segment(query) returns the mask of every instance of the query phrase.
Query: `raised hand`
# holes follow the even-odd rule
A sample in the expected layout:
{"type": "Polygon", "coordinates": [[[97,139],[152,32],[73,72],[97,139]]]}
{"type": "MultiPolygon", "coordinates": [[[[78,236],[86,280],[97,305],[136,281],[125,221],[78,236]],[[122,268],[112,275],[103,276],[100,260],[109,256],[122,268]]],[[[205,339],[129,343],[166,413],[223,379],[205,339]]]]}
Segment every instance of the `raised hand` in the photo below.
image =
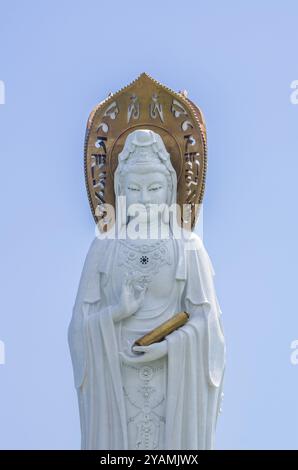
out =
{"type": "Polygon", "coordinates": [[[113,317],[114,321],[119,321],[128,317],[134,314],[141,306],[144,300],[145,294],[147,290],[147,285],[140,282],[138,278],[132,278],[128,277],[124,279],[122,286],[119,303],[113,313],[113,317]]]}

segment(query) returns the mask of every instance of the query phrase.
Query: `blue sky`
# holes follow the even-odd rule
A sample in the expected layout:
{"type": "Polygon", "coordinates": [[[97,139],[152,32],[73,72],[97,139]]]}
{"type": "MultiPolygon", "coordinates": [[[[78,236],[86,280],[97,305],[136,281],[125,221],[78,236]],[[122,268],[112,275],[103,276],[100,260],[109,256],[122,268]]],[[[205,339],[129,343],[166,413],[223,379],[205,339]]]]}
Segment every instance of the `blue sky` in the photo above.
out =
{"type": "Polygon", "coordinates": [[[207,184],[204,202],[204,241],[216,271],[216,286],[222,310],[228,351],[223,412],[219,420],[216,443],[218,449],[255,449],[298,448],[297,418],[298,367],[290,363],[291,342],[298,338],[297,305],[297,155],[298,106],[291,102],[291,83],[298,78],[297,43],[298,4],[294,0],[251,2],[190,0],[186,2],[150,0],[147,4],[129,0],[105,2],[88,0],[51,2],[2,0],[0,4],[0,79],[5,85],[5,104],[0,104],[1,206],[1,286],[0,339],[5,343],[6,363],[0,367],[0,449],[74,449],[80,446],[79,420],[66,333],[85,255],[95,232],[86,194],[83,171],[83,145],[86,121],[91,109],[111,91],[117,91],[144,71],[174,90],[187,89],[190,98],[202,108],[206,119],[209,145],[207,184]]]}

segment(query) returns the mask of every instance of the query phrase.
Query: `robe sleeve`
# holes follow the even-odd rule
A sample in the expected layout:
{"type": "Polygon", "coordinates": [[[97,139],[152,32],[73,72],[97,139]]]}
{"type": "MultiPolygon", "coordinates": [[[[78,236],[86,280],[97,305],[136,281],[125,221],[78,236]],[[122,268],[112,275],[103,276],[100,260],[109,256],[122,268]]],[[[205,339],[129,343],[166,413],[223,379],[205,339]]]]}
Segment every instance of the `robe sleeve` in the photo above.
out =
{"type": "MultiPolygon", "coordinates": [[[[180,253],[179,265],[176,274],[176,278],[185,280],[185,285],[182,302],[184,308],[190,314],[190,318],[188,322],[189,326],[195,326],[197,318],[204,317],[206,326],[206,337],[207,343],[206,347],[207,361],[207,372],[209,383],[218,388],[224,375],[226,350],[223,330],[221,318],[221,311],[216,294],[214,282],[214,277],[215,273],[209,256],[200,237],[196,234],[192,233],[180,253]]],[[[186,330],[190,329],[187,326],[186,330]]]]}
{"type": "Polygon", "coordinates": [[[85,260],[74,305],[72,311],[72,317],[68,329],[68,339],[73,367],[75,387],[79,388],[82,384],[84,380],[86,371],[86,341],[85,337],[86,321],[90,311],[98,308],[101,299],[100,286],[100,279],[99,264],[102,251],[101,240],[95,238],[91,244],[85,260]]]}
{"type": "Polygon", "coordinates": [[[112,317],[113,305],[106,305],[103,291],[107,278],[103,281],[103,274],[107,276],[110,268],[109,264],[113,251],[108,239],[100,239],[96,238],[91,245],[84,264],[71,320],[68,331],[68,336],[73,368],[75,386],[79,392],[86,385],[86,398],[81,409],[82,419],[83,448],[94,449],[127,449],[127,439],[124,397],[122,391],[122,384],[116,332],[116,328],[112,317]],[[107,432],[110,425],[113,430],[111,441],[111,433],[107,432]],[[86,412],[88,416],[97,416],[93,419],[86,418],[86,412]]]}
{"type": "Polygon", "coordinates": [[[221,319],[221,311],[216,294],[214,282],[214,277],[215,273],[209,256],[201,240],[197,235],[193,234],[192,238],[185,253],[185,257],[187,277],[184,296],[184,305],[186,310],[190,315],[190,324],[195,323],[196,315],[203,315],[205,320],[206,326],[207,371],[209,384],[219,388],[224,374],[226,350],[223,329],[221,319]]]}

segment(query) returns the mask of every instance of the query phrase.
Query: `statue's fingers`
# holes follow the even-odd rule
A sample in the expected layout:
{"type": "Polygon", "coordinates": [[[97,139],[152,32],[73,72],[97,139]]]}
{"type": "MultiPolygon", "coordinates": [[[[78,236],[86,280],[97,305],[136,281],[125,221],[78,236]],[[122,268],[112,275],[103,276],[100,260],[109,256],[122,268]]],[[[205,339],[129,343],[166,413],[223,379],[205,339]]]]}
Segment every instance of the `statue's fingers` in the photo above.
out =
{"type": "Polygon", "coordinates": [[[165,348],[161,346],[160,343],[155,343],[151,345],[150,345],[148,350],[144,355],[144,360],[149,361],[155,360],[165,356],[166,352],[164,349],[165,348]]]}
{"type": "Polygon", "coordinates": [[[126,286],[130,286],[131,284],[131,278],[127,277],[125,279],[125,284],[126,286]]]}
{"type": "Polygon", "coordinates": [[[126,285],[125,283],[126,288],[131,295],[133,294],[133,287],[131,279],[127,279],[126,285]]]}
{"type": "Polygon", "coordinates": [[[146,353],[142,356],[143,362],[150,362],[154,360],[159,358],[159,355],[157,351],[147,351],[149,352],[144,352],[146,353]]]}
{"type": "Polygon", "coordinates": [[[135,284],[134,287],[137,292],[141,293],[143,290],[144,289],[143,286],[139,285],[140,284],[135,284]]]}
{"type": "Polygon", "coordinates": [[[129,291],[129,281],[126,277],[123,281],[122,287],[122,291],[129,291]]]}
{"type": "Polygon", "coordinates": [[[148,346],[143,346],[133,345],[135,346],[131,346],[133,347],[131,348],[133,352],[146,352],[148,350],[148,346]]]}
{"type": "Polygon", "coordinates": [[[140,292],[139,297],[139,301],[143,301],[147,290],[147,287],[144,287],[140,292]]]}

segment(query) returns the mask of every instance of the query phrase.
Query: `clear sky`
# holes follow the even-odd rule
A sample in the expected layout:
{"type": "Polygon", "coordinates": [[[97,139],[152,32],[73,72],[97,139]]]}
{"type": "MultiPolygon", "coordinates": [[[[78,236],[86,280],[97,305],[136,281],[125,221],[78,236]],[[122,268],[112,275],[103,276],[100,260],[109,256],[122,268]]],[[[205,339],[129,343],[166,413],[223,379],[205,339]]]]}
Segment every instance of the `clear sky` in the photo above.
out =
{"type": "Polygon", "coordinates": [[[0,79],[5,87],[5,104],[0,104],[1,206],[1,286],[0,339],[5,343],[6,363],[0,366],[0,449],[74,449],[80,446],[79,419],[67,338],[67,329],[84,259],[95,232],[86,194],[83,170],[83,145],[86,121],[91,109],[111,91],[116,91],[145,71],[174,90],[187,89],[190,98],[201,107],[206,117],[209,147],[209,162],[204,207],[204,242],[216,270],[216,286],[222,310],[228,351],[223,412],[219,420],[216,443],[218,449],[298,448],[298,366],[290,363],[291,342],[298,338],[297,293],[297,236],[298,106],[291,102],[291,83],[298,78],[298,5],[296,1],[186,1],[69,1],[0,0],[0,79]]]}

